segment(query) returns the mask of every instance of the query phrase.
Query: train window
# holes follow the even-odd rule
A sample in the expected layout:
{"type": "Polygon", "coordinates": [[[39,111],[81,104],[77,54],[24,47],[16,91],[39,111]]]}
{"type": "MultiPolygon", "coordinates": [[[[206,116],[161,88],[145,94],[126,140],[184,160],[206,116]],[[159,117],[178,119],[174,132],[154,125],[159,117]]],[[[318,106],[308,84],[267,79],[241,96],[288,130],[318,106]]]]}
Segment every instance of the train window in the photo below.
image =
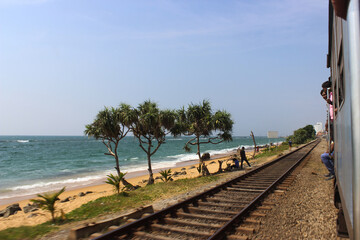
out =
{"type": "Polygon", "coordinates": [[[338,105],[339,107],[338,102],[339,104],[338,99],[338,83],[337,79],[336,79],[333,84],[334,85],[333,88],[333,100],[332,98],[334,113],[335,118],[337,114],[338,105]]]}
{"type": "Polygon", "coordinates": [[[339,78],[338,91],[338,95],[339,107],[341,108],[342,105],[344,100],[344,80],[343,71],[341,71],[339,78]]]}
{"type": "Polygon", "coordinates": [[[344,99],[344,78],[344,74],[343,67],[344,69],[343,63],[344,63],[343,59],[342,48],[342,42],[340,46],[340,51],[338,61],[338,71],[339,73],[337,87],[335,91],[337,92],[337,102],[338,104],[337,109],[340,109],[342,106],[344,99]]]}

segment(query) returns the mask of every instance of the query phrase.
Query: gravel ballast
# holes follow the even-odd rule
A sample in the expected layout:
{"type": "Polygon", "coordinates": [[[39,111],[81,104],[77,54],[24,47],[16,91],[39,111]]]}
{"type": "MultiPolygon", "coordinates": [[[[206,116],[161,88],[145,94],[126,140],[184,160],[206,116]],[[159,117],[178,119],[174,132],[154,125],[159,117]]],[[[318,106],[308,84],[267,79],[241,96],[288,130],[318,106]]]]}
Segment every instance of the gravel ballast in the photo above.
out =
{"type": "Polygon", "coordinates": [[[262,219],[262,224],[250,239],[336,239],[336,220],[337,210],[334,205],[333,200],[333,194],[334,184],[333,180],[326,181],[324,175],[328,173],[319,156],[326,151],[327,147],[326,141],[323,140],[309,155],[305,160],[307,162],[299,172],[292,184],[285,193],[279,196],[269,196],[276,204],[268,213],[266,217],[262,219]]]}

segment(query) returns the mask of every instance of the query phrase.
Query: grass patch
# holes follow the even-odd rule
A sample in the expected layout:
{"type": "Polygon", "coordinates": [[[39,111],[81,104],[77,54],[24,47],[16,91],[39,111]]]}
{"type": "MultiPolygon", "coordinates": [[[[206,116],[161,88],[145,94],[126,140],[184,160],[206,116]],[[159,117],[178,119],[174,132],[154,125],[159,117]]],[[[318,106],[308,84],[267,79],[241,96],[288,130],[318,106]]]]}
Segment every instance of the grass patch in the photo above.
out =
{"type": "Polygon", "coordinates": [[[25,226],[13,228],[9,228],[2,231],[0,231],[0,239],[3,240],[12,240],[17,239],[28,240],[37,238],[57,229],[58,229],[58,227],[49,222],[48,222],[34,226],[25,226]]]}
{"type": "Polygon", "coordinates": [[[127,197],[121,194],[103,197],[87,203],[65,215],[69,221],[79,221],[95,217],[100,215],[122,211],[128,209],[134,208],[149,204],[156,200],[167,197],[186,192],[197,187],[219,179],[219,176],[206,176],[206,177],[187,179],[181,179],[171,182],[161,182],[143,187],[134,191],[129,192],[127,197]]]}
{"type": "MultiPolygon", "coordinates": [[[[156,200],[163,199],[182,193],[187,192],[205,184],[218,180],[220,177],[218,174],[213,176],[209,176],[187,179],[181,179],[170,182],[161,182],[140,188],[134,191],[128,192],[128,196],[114,194],[114,195],[99,198],[95,200],[82,205],[82,206],[66,214],[66,220],[61,222],[61,224],[80,221],[111,213],[122,211],[128,209],[136,208],[145,205],[150,204],[156,200]]],[[[0,240],[29,239],[35,239],[59,228],[59,225],[54,225],[51,221],[34,226],[27,226],[5,229],[7,230],[0,231],[0,240]]]]}
{"type": "MultiPolygon", "coordinates": [[[[259,158],[268,157],[280,154],[282,154],[282,152],[289,149],[289,147],[288,142],[283,142],[281,145],[277,146],[273,146],[269,148],[265,148],[261,153],[255,156],[255,159],[259,158]]],[[[292,149],[294,149],[300,146],[301,144],[293,144],[292,147],[292,149]]],[[[310,143],[308,142],[315,140],[313,139],[307,139],[303,144],[310,143]]]]}
{"type": "MultiPolygon", "coordinates": [[[[256,155],[255,158],[255,159],[277,155],[283,152],[284,151],[289,149],[289,147],[288,143],[282,143],[281,145],[277,146],[271,146],[273,147],[263,149],[261,153],[256,155]]],[[[293,144],[292,148],[296,148],[298,146],[297,144],[293,144]]]]}

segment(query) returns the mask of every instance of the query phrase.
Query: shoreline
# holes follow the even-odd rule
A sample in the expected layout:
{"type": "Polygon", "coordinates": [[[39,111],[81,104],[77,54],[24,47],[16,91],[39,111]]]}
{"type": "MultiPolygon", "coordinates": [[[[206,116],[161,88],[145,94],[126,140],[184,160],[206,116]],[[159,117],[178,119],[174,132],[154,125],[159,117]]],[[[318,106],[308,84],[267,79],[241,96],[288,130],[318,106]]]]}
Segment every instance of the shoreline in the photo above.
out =
{"type": "MultiPolygon", "coordinates": [[[[69,197],[73,198],[69,201],[65,202],[57,202],[56,204],[58,211],[61,211],[66,214],[86,203],[93,201],[101,197],[109,196],[114,194],[113,188],[108,184],[101,182],[100,184],[72,189],[68,189],[60,195],[60,201],[69,197]],[[79,194],[88,192],[88,191],[92,192],[81,197],[79,194]]],[[[6,218],[0,217],[0,231],[11,227],[30,226],[37,225],[45,222],[51,220],[51,216],[49,212],[39,209],[38,211],[25,213],[23,210],[18,212],[17,213],[6,218]]],[[[186,168],[187,175],[181,175],[173,176],[174,180],[189,178],[195,178],[199,176],[199,174],[196,169],[199,159],[195,160],[191,160],[178,163],[176,166],[171,168],[174,174],[175,171],[181,172],[183,168],[186,168]]],[[[210,159],[205,161],[210,172],[213,173],[219,169],[216,160],[226,160],[230,158],[233,153],[226,153],[228,154],[213,155],[210,159]]],[[[148,179],[148,171],[140,171],[125,179],[133,185],[139,185],[143,187],[147,184],[143,181],[148,179]]],[[[12,201],[13,204],[17,202],[22,209],[30,203],[33,197],[26,197],[28,198],[17,201],[12,201]]],[[[154,170],[154,178],[161,176],[158,172],[164,168],[154,170]]],[[[0,210],[4,209],[12,203],[1,205],[0,210]]],[[[155,180],[155,183],[160,181],[162,180],[155,180]]],[[[242,172],[246,170],[238,170],[242,172]]],[[[60,214],[57,211],[56,215],[60,214]]],[[[250,157],[249,153],[246,154],[250,157]]]]}
{"type": "MultiPolygon", "coordinates": [[[[102,184],[106,181],[107,175],[116,173],[113,167],[115,165],[113,160],[105,165],[98,165],[102,167],[94,167],[94,164],[90,161],[92,165],[85,165],[80,168],[67,167],[66,162],[58,161],[57,164],[62,165],[53,171],[51,167],[46,171],[41,170],[38,173],[37,169],[42,169],[41,165],[36,165],[28,170],[30,176],[22,175],[22,171],[13,172],[5,170],[4,181],[0,190],[0,208],[4,206],[18,201],[36,197],[39,194],[55,191],[65,186],[67,190],[73,190],[102,184]]],[[[194,162],[198,161],[195,153],[191,153],[171,154],[169,155],[162,153],[163,158],[155,158],[155,161],[152,161],[153,172],[155,173],[162,169],[175,168],[179,166],[185,166],[194,162]]],[[[208,152],[211,154],[211,159],[231,154],[240,146],[245,146],[246,150],[250,152],[253,147],[249,137],[243,137],[239,136],[233,145],[227,146],[223,146],[218,149],[204,150],[203,153],[208,152]]],[[[141,158],[141,160],[128,161],[120,164],[122,172],[127,172],[126,179],[148,174],[146,161],[141,158]]],[[[34,137],[30,138],[23,138],[15,135],[13,139],[7,139],[6,141],[11,143],[13,142],[26,141],[31,143],[45,141],[46,139],[41,140],[34,137]],[[20,139],[28,139],[26,140],[18,140],[20,139]]],[[[20,151],[26,143],[20,143],[18,152],[22,153],[25,151],[20,151]]],[[[264,140],[261,136],[259,141],[263,144],[264,140]]],[[[5,167],[11,168],[11,164],[5,167]]],[[[54,143],[61,140],[57,139],[54,143]]],[[[55,139],[49,139],[52,141],[55,139]]]]}
{"type": "MultiPolygon", "coordinates": [[[[0,199],[0,210],[4,209],[9,205],[25,201],[30,203],[30,199],[36,198],[37,194],[41,194],[52,191],[47,191],[31,194],[0,199]]],[[[87,189],[93,187],[98,187],[104,185],[108,185],[105,183],[106,179],[105,175],[104,178],[87,183],[82,185],[74,186],[66,186],[66,190],[63,194],[71,191],[87,192],[82,189],[87,189]]],[[[200,163],[198,159],[191,160],[186,160],[181,162],[177,162],[171,167],[159,168],[153,169],[154,175],[158,173],[162,170],[181,168],[185,167],[189,167],[192,165],[200,163]]],[[[126,180],[131,182],[135,179],[140,177],[143,178],[148,176],[148,170],[137,170],[139,171],[130,172],[126,174],[126,180]]],[[[221,158],[228,157],[231,155],[236,153],[236,149],[227,153],[219,154],[215,154],[209,158],[206,162],[215,160],[221,158]]],[[[137,183],[133,185],[138,185],[137,183]]]]}

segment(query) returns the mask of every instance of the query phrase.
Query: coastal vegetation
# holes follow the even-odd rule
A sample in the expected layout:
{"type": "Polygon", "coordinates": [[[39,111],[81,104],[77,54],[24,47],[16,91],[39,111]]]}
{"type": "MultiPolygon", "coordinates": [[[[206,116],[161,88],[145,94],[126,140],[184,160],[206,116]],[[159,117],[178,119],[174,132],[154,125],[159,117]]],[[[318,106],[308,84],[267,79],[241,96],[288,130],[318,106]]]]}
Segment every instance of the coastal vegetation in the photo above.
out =
{"type": "Polygon", "coordinates": [[[305,127],[301,128],[298,129],[294,131],[294,134],[287,137],[285,142],[283,142],[278,146],[272,146],[268,148],[264,148],[261,152],[261,153],[256,155],[254,158],[257,158],[268,157],[280,154],[289,148],[289,141],[293,142],[292,143],[292,146],[295,147],[300,146],[298,145],[303,144],[315,139],[315,130],[313,126],[311,125],[306,125],[305,127]]]}
{"type": "Polygon", "coordinates": [[[41,208],[50,212],[51,213],[52,221],[55,222],[55,213],[56,209],[55,205],[56,201],[60,201],[59,196],[60,195],[65,191],[65,187],[62,188],[62,189],[57,192],[53,193],[36,194],[41,199],[34,199],[30,200],[34,203],[35,203],[41,208]]]}
{"type": "Polygon", "coordinates": [[[218,144],[225,141],[231,141],[232,137],[231,132],[232,132],[233,122],[230,114],[225,111],[218,111],[214,114],[211,108],[209,101],[204,100],[201,104],[190,104],[187,110],[183,109],[179,111],[180,127],[182,134],[189,136],[194,136],[185,144],[184,149],[187,151],[191,151],[190,146],[197,146],[197,153],[199,160],[199,164],[198,171],[201,171],[203,176],[210,174],[205,164],[204,160],[201,156],[201,150],[200,146],[203,144],[218,144]],[[213,136],[214,131],[218,135],[213,136]]]}
{"type": "Polygon", "coordinates": [[[124,186],[121,190],[121,182],[124,177],[127,174],[125,173],[120,172],[120,175],[112,175],[114,174],[107,175],[108,177],[106,182],[104,182],[113,186],[116,193],[119,194],[121,193],[119,192],[123,192],[123,190],[128,186],[124,186]]]}
{"type": "Polygon", "coordinates": [[[56,226],[50,221],[45,223],[33,226],[25,226],[13,228],[9,228],[0,232],[0,240],[29,239],[35,239],[57,229],[61,228],[62,225],[70,223],[94,218],[103,215],[117,212],[146,205],[151,203],[156,200],[165,199],[176,194],[187,192],[201,186],[218,180],[222,176],[218,175],[206,176],[208,177],[179,179],[175,181],[167,182],[161,182],[143,187],[129,192],[127,196],[115,194],[110,196],[102,197],[87,203],[65,215],[65,220],[58,219],[56,226]]]}
{"type": "Polygon", "coordinates": [[[172,181],[174,179],[171,176],[172,171],[170,170],[172,169],[165,170],[167,169],[163,170],[162,170],[159,172],[161,176],[161,180],[164,182],[172,181]]]}
{"type": "Polygon", "coordinates": [[[149,177],[148,184],[153,184],[154,180],[152,168],[151,163],[151,156],[155,154],[162,144],[165,143],[166,138],[165,138],[167,134],[171,133],[175,125],[176,115],[175,111],[169,110],[160,110],[156,103],[152,102],[149,100],[141,104],[136,108],[132,110],[131,117],[131,123],[130,127],[133,134],[138,139],[140,148],[145,152],[147,156],[149,177]]]}
{"type": "MultiPolygon", "coordinates": [[[[119,177],[121,174],[119,162],[118,148],[119,142],[130,132],[129,126],[131,122],[130,120],[131,114],[131,107],[126,104],[120,104],[119,108],[110,107],[112,108],[106,108],[98,113],[93,123],[86,125],[86,129],[84,132],[87,136],[91,136],[97,139],[101,139],[103,144],[107,147],[108,152],[104,154],[106,155],[114,156],[116,165],[115,168],[119,177]]],[[[131,184],[125,180],[124,176],[121,180],[125,186],[131,186],[131,184]]]]}
{"type": "Polygon", "coordinates": [[[35,239],[39,238],[39,237],[51,232],[57,230],[59,227],[55,225],[51,222],[47,222],[34,226],[24,226],[13,228],[9,228],[0,232],[0,239],[3,240],[12,240],[35,239]]]}
{"type": "Polygon", "coordinates": [[[150,185],[128,192],[128,196],[114,195],[103,197],[85,204],[66,215],[68,221],[79,221],[105,214],[118,212],[124,210],[143,206],[149,204],[158,199],[165,199],[175,194],[184,193],[203,185],[217,180],[221,177],[218,175],[197,178],[189,178],[179,179],[175,181],[167,182],[160,182],[150,185]]]}
{"type": "MultiPolygon", "coordinates": [[[[106,108],[98,113],[96,118],[92,124],[86,125],[85,134],[102,140],[108,151],[105,155],[110,155],[115,158],[117,174],[122,175],[119,164],[118,147],[119,143],[129,132],[133,133],[134,137],[138,140],[140,148],[146,153],[148,166],[149,177],[148,184],[153,184],[154,180],[151,162],[151,157],[155,154],[166,139],[166,135],[170,134],[176,137],[181,135],[194,136],[184,146],[185,151],[191,151],[190,146],[197,146],[197,154],[199,158],[199,174],[201,171],[203,176],[210,174],[201,156],[200,145],[205,144],[218,144],[225,141],[231,141],[232,137],[231,133],[233,124],[230,113],[223,111],[217,111],[213,114],[209,101],[204,100],[201,104],[189,104],[187,111],[183,108],[179,110],[160,110],[157,104],[148,100],[135,108],[123,103],[117,108],[106,108]]],[[[126,186],[131,186],[122,176],[121,181],[126,186]]]]}
{"type": "Polygon", "coordinates": [[[314,139],[315,139],[315,131],[312,125],[308,125],[306,126],[298,129],[294,131],[294,134],[287,137],[285,142],[283,142],[278,146],[272,146],[268,148],[264,148],[261,153],[256,155],[254,158],[268,157],[271,156],[281,154],[281,153],[289,148],[289,141],[291,141],[293,147],[296,147],[300,145],[308,142],[314,139]]]}
{"type": "MultiPolygon", "coordinates": [[[[282,152],[289,149],[289,146],[287,142],[284,142],[278,146],[272,146],[268,148],[267,147],[263,148],[259,154],[255,155],[254,159],[262,158],[264,157],[268,157],[276,155],[282,154],[282,152]]],[[[292,145],[295,147],[299,145],[297,144],[292,145]]]]}
{"type": "Polygon", "coordinates": [[[314,139],[315,139],[315,133],[316,133],[314,128],[312,125],[308,125],[306,126],[298,129],[293,132],[295,133],[287,138],[287,143],[290,139],[294,144],[302,144],[314,139]]]}

